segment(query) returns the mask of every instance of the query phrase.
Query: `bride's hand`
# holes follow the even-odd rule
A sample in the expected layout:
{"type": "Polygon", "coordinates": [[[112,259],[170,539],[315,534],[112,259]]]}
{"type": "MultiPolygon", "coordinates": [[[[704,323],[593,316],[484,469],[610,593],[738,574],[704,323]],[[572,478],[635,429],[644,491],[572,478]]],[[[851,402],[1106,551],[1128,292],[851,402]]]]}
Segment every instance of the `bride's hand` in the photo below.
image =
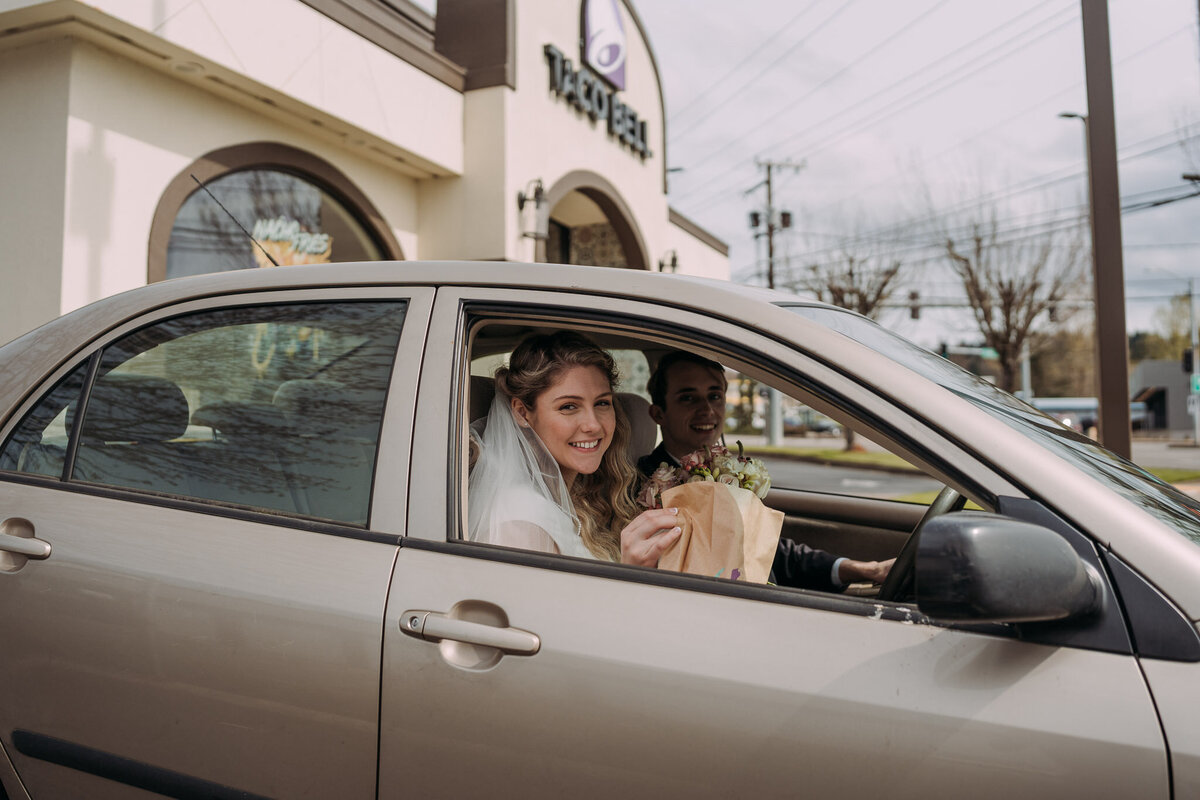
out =
{"type": "Polygon", "coordinates": [[[681,529],[677,524],[678,509],[652,509],[643,512],[633,519],[621,532],[621,563],[634,565],[656,567],[662,554],[677,541],[681,533],[681,529]]]}

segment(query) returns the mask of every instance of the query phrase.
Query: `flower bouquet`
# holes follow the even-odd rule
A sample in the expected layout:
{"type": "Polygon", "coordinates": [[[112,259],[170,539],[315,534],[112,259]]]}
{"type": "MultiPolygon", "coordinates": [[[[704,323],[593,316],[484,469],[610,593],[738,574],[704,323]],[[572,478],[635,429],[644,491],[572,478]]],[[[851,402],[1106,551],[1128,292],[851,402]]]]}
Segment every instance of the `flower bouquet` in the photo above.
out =
{"type": "Polygon", "coordinates": [[[736,457],[724,446],[716,445],[703,448],[684,457],[679,468],[664,463],[644,482],[637,501],[647,509],[668,506],[679,508],[679,522],[682,532],[676,543],[659,561],[659,568],[760,583],[767,582],[782,527],[783,514],[764,505],[761,500],[770,488],[770,477],[761,459],[744,456],[740,441],[736,457]]]}

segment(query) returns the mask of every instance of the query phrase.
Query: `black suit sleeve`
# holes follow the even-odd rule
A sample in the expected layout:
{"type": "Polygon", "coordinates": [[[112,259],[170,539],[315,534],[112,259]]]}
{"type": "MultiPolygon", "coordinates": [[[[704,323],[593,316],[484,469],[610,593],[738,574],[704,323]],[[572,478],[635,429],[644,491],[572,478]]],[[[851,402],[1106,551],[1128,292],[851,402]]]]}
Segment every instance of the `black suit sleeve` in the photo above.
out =
{"type": "Polygon", "coordinates": [[[834,585],[832,578],[832,568],[838,557],[821,550],[817,550],[789,539],[781,537],[778,544],[772,567],[772,579],[777,585],[798,588],[840,592],[842,588],[834,585]]]}

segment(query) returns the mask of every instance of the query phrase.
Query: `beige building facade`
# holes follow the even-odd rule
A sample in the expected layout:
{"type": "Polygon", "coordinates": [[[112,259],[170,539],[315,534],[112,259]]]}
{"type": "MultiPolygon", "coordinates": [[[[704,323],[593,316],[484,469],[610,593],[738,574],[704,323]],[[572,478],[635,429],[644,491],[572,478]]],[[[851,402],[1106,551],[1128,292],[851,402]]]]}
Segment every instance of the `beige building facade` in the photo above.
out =
{"type": "Polygon", "coordinates": [[[403,0],[51,0],[0,0],[0,176],[0,234],[7,246],[0,267],[9,290],[0,300],[0,340],[6,340],[95,299],[155,281],[202,272],[321,261],[456,259],[574,263],[729,278],[727,245],[675,212],[668,205],[665,117],[659,69],[632,0],[440,0],[436,18],[403,0]]]}

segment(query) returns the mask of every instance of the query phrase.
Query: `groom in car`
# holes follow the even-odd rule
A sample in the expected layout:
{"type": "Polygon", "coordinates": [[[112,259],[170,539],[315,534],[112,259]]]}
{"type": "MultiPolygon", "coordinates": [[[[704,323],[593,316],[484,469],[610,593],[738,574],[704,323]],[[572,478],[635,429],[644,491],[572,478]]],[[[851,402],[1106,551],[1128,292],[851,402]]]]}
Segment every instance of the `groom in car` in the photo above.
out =
{"type": "MultiPolygon", "coordinates": [[[[651,398],[650,416],[660,427],[662,442],[654,451],[638,459],[637,467],[646,478],[663,463],[678,467],[682,457],[703,447],[717,444],[723,431],[726,407],[725,395],[727,384],[723,367],[718,363],[686,351],[673,351],[662,358],[646,385],[651,398]]],[[[836,556],[781,537],[773,560],[771,581],[777,585],[839,592],[851,583],[866,581],[882,583],[895,560],[863,562],[836,556]]]]}

